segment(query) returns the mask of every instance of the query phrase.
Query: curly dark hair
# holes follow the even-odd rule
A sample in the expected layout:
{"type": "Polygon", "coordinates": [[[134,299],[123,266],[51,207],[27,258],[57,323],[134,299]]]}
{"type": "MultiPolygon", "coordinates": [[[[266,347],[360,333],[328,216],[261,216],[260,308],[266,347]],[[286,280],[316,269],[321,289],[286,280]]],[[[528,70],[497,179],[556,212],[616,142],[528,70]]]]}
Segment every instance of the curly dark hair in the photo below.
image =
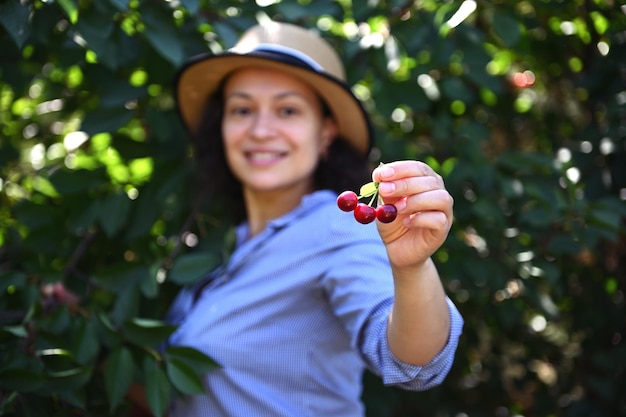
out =
{"type": "MultiPolygon", "coordinates": [[[[223,87],[208,98],[199,127],[192,137],[192,141],[194,148],[194,157],[196,164],[198,185],[204,197],[210,199],[211,204],[223,205],[231,216],[230,220],[236,224],[245,220],[246,214],[241,182],[233,175],[227,163],[222,136],[221,125],[224,109],[223,87]]],[[[320,159],[314,173],[314,184],[316,189],[329,189],[339,193],[345,190],[353,190],[357,192],[361,185],[371,180],[372,167],[367,156],[357,150],[347,141],[340,137],[336,137],[329,147],[327,157],[320,159]]],[[[326,114],[330,114],[327,106],[322,102],[326,114]]]]}

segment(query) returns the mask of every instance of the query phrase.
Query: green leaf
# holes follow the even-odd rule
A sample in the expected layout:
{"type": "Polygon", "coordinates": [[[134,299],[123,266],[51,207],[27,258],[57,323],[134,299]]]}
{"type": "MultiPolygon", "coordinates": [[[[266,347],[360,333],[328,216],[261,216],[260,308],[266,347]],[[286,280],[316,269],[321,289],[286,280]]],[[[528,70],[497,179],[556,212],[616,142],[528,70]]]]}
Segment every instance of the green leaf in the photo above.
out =
{"type": "Polygon", "coordinates": [[[142,278],[140,282],[140,290],[144,297],[149,298],[149,299],[157,297],[160,288],[159,284],[158,275],[161,270],[161,261],[159,261],[150,266],[149,273],[142,278]]]}
{"type": "Polygon", "coordinates": [[[24,326],[22,325],[18,325],[20,326],[6,326],[0,327],[0,340],[2,339],[4,335],[9,335],[15,337],[21,338],[25,338],[29,335],[28,334],[24,326]]]}
{"type": "Polygon", "coordinates": [[[101,269],[99,273],[94,278],[102,288],[106,289],[113,292],[118,293],[122,292],[128,288],[136,286],[144,277],[149,271],[148,267],[134,265],[126,263],[120,263],[111,266],[106,269],[101,269]]]}
{"type": "Polygon", "coordinates": [[[151,410],[156,417],[164,416],[167,410],[171,395],[171,388],[166,373],[157,365],[146,370],[145,375],[146,380],[145,389],[145,393],[146,399],[151,410]]]}
{"type": "Polygon", "coordinates": [[[98,311],[96,314],[98,327],[98,333],[105,346],[116,346],[120,345],[123,341],[122,335],[116,328],[108,316],[102,311],[98,311]]]}
{"type": "Polygon", "coordinates": [[[82,130],[89,135],[94,135],[98,133],[108,132],[111,133],[115,132],[120,128],[126,125],[133,117],[133,113],[122,106],[111,108],[102,108],[100,107],[86,114],[81,123],[81,130],[82,130]]]}
{"type": "Polygon", "coordinates": [[[109,401],[111,411],[121,404],[132,382],[134,371],[134,365],[131,353],[126,347],[120,347],[112,352],[108,357],[104,374],[105,387],[109,401]]]}
{"type": "Polygon", "coordinates": [[[116,233],[120,231],[127,221],[130,210],[131,201],[124,191],[116,194],[112,194],[104,198],[99,206],[99,213],[98,217],[105,233],[109,237],[113,237],[116,233]]]}
{"type": "Polygon", "coordinates": [[[45,400],[39,396],[35,395],[28,395],[20,394],[20,403],[21,411],[24,417],[47,417],[50,415],[48,409],[50,406],[45,400]]]}
{"type": "Polygon", "coordinates": [[[67,306],[62,306],[54,311],[50,314],[40,319],[36,322],[38,331],[40,331],[49,334],[60,334],[66,331],[72,322],[72,318],[68,309],[67,306]]]}
{"type": "Polygon", "coordinates": [[[202,352],[194,348],[183,346],[169,346],[165,352],[165,357],[169,360],[176,360],[187,365],[199,373],[206,373],[219,368],[221,366],[211,358],[202,352]]]}
{"type": "Polygon", "coordinates": [[[550,252],[559,255],[574,255],[580,253],[581,249],[580,244],[575,241],[572,237],[565,235],[556,235],[549,243],[548,248],[550,252]]]}
{"type": "Polygon", "coordinates": [[[57,349],[47,349],[41,350],[36,353],[37,355],[43,362],[45,367],[50,370],[55,372],[62,371],[75,368],[75,361],[72,353],[65,349],[57,349]]]}
{"type": "Polygon", "coordinates": [[[18,206],[17,217],[22,224],[23,225],[33,230],[52,227],[55,223],[55,217],[50,215],[55,211],[46,205],[38,204],[31,201],[24,201],[18,206]]]}
{"type": "Polygon", "coordinates": [[[614,233],[612,240],[617,239],[619,230],[622,230],[622,221],[625,216],[626,218],[626,208],[622,201],[615,199],[606,199],[602,201],[595,202],[588,207],[589,213],[589,222],[614,233]]]}
{"type": "Polygon", "coordinates": [[[181,2],[183,6],[189,13],[193,14],[197,13],[197,12],[199,8],[199,0],[182,0],[182,2],[181,2]]]}
{"type": "Polygon", "coordinates": [[[296,2],[284,2],[280,1],[282,2],[278,2],[277,7],[281,14],[285,16],[287,20],[292,21],[301,19],[309,16],[313,13],[309,9],[310,4],[315,4],[315,2],[306,5],[300,4],[296,2]]]}
{"type": "Polygon", "coordinates": [[[141,346],[155,347],[163,342],[176,330],[176,326],[157,320],[138,318],[133,318],[124,324],[123,331],[126,338],[132,343],[141,346]]]}
{"type": "Polygon", "coordinates": [[[75,1],[71,0],[56,0],[66,13],[71,23],[74,24],[77,22],[78,18],[78,7],[75,1]]]}
{"type": "Polygon", "coordinates": [[[141,8],[141,16],[145,25],[144,35],[157,52],[175,66],[179,66],[182,62],[184,57],[184,49],[174,25],[174,23],[169,14],[162,12],[160,8],[150,4],[150,6],[141,8]]]}
{"type": "MultiPolygon", "coordinates": [[[[136,87],[130,84],[125,80],[110,80],[106,86],[100,97],[100,106],[110,108],[117,108],[122,107],[127,103],[131,101],[143,98],[147,95],[147,89],[144,87],[136,87]]],[[[120,139],[119,137],[115,136],[113,138],[115,148],[117,149],[120,139]]],[[[128,141],[125,137],[124,141],[128,141]]]]}
{"type": "Polygon", "coordinates": [[[24,392],[32,392],[38,390],[44,382],[44,378],[39,374],[28,369],[5,369],[0,371],[0,387],[9,390],[24,392]]]}
{"type": "Polygon", "coordinates": [[[91,378],[92,372],[91,368],[83,367],[78,367],[71,369],[57,372],[49,373],[46,379],[46,389],[51,392],[56,393],[75,390],[84,387],[91,378]]]}
{"type": "Polygon", "coordinates": [[[58,192],[63,195],[84,193],[98,187],[99,186],[104,183],[108,183],[105,171],[100,169],[96,170],[86,170],[80,169],[76,170],[62,169],[57,169],[50,176],[50,181],[57,191],[58,192]]]}
{"type": "Polygon", "coordinates": [[[219,38],[224,45],[228,48],[232,47],[238,40],[239,36],[239,32],[233,28],[231,24],[226,23],[226,21],[216,21],[213,25],[214,30],[218,34],[219,38]]]}
{"type": "Polygon", "coordinates": [[[360,198],[372,196],[377,192],[378,188],[378,184],[374,182],[370,182],[361,186],[358,197],[360,200],[360,198]]]}
{"type": "Polygon", "coordinates": [[[497,36],[509,47],[515,46],[521,37],[521,32],[519,24],[517,20],[507,14],[500,12],[495,12],[493,18],[493,28],[497,36]]]}
{"type": "Polygon", "coordinates": [[[440,83],[441,89],[443,93],[448,99],[453,100],[457,99],[462,101],[466,104],[470,104],[474,102],[476,98],[475,93],[465,84],[461,78],[455,77],[445,77],[440,83]]]}
{"type": "Polygon", "coordinates": [[[183,255],[177,258],[168,274],[168,280],[169,280],[177,284],[184,285],[195,282],[205,276],[217,266],[220,260],[218,256],[210,252],[208,253],[194,253],[183,255]]]}
{"type": "Polygon", "coordinates": [[[9,287],[22,288],[26,285],[27,281],[27,277],[25,273],[16,271],[3,271],[0,275],[0,291],[5,292],[9,287]]]}
{"type": "Polygon", "coordinates": [[[129,0],[109,0],[109,2],[119,10],[122,11],[127,11],[129,6],[129,0]]]}
{"type": "Polygon", "coordinates": [[[76,23],[76,28],[86,42],[89,49],[96,53],[98,60],[111,69],[116,69],[118,65],[117,48],[117,44],[111,36],[115,27],[115,17],[110,13],[102,13],[95,9],[90,9],[81,14],[80,20],[76,23]]]}
{"type": "Polygon", "coordinates": [[[63,391],[59,393],[59,397],[66,403],[75,407],[79,409],[85,409],[86,399],[86,395],[85,390],[82,386],[80,389],[63,391]]]}
{"type": "Polygon", "coordinates": [[[100,347],[95,323],[92,321],[82,320],[77,323],[72,341],[73,351],[76,357],[76,361],[81,364],[85,365],[96,359],[100,347]]]}
{"type": "Polygon", "coordinates": [[[176,359],[166,361],[166,367],[168,378],[177,389],[183,393],[192,395],[204,393],[204,389],[203,384],[200,378],[194,370],[186,364],[176,359]]]}
{"type": "Polygon", "coordinates": [[[4,1],[0,6],[0,24],[2,24],[11,37],[18,48],[21,49],[24,45],[30,33],[29,18],[29,10],[27,6],[18,1],[12,0],[4,1]]]}
{"type": "Polygon", "coordinates": [[[124,323],[132,317],[135,317],[138,313],[139,300],[140,292],[135,279],[135,284],[125,288],[117,293],[115,300],[113,309],[111,313],[111,317],[117,325],[118,324],[124,323]]]}

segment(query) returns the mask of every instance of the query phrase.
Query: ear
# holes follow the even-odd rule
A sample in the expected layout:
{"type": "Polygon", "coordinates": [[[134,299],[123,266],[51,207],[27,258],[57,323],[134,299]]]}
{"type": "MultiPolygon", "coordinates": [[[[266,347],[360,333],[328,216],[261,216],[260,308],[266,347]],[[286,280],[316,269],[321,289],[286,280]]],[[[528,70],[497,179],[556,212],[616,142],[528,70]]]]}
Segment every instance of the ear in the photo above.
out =
{"type": "Polygon", "coordinates": [[[335,139],[338,133],[338,128],[335,121],[332,117],[326,117],[323,123],[320,136],[321,138],[321,142],[320,147],[322,156],[326,156],[328,149],[331,144],[335,139]]]}

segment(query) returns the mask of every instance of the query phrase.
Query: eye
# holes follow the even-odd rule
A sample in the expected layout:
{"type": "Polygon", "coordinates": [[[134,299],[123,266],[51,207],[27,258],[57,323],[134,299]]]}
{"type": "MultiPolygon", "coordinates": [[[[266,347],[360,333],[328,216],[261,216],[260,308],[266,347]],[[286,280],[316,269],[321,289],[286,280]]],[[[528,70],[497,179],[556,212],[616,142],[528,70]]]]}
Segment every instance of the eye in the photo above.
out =
{"type": "Polygon", "coordinates": [[[249,106],[243,105],[234,105],[228,107],[227,112],[229,115],[238,116],[245,116],[251,113],[251,109],[249,106]]]}
{"type": "Polygon", "coordinates": [[[282,106],[279,110],[279,114],[284,117],[287,117],[299,114],[299,110],[294,106],[282,106]]]}

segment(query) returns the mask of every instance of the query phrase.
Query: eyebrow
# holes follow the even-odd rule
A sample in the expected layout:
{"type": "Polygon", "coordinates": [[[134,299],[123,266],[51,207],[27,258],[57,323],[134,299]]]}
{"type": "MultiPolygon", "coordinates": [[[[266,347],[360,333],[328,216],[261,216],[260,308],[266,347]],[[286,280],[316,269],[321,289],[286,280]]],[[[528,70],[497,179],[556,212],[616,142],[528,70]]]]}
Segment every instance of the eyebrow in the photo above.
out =
{"type": "MultiPolygon", "coordinates": [[[[292,91],[288,91],[286,92],[280,93],[273,97],[273,98],[280,99],[286,98],[290,96],[294,96],[302,98],[304,100],[306,100],[305,96],[297,92],[292,91]]],[[[225,97],[225,99],[229,99],[234,97],[238,97],[247,99],[251,99],[252,97],[251,95],[245,92],[237,91],[234,92],[225,97]]]]}

